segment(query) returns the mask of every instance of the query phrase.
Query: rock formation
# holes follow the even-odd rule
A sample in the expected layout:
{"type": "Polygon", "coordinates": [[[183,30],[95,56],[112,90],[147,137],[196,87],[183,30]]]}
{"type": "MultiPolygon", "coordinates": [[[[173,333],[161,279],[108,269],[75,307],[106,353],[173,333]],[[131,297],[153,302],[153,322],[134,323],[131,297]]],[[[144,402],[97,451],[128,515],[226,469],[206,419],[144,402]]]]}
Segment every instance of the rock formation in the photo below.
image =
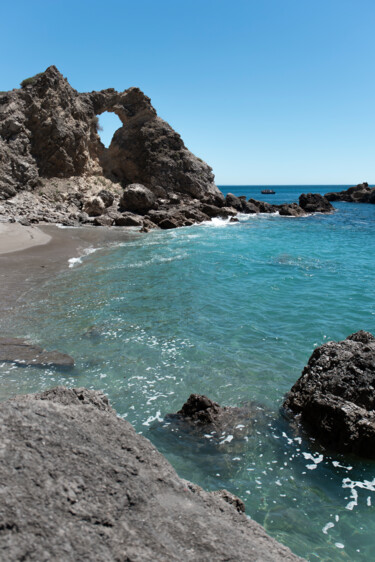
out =
{"type": "Polygon", "coordinates": [[[322,213],[330,213],[334,211],[334,209],[327,198],[317,193],[308,193],[306,194],[301,194],[299,198],[299,206],[307,213],[313,213],[317,212],[322,213]]]}
{"type": "Polygon", "coordinates": [[[349,188],[349,189],[339,192],[330,192],[324,195],[330,201],[339,201],[359,203],[368,203],[375,204],[375,187],[371,188],[366,181],[363,183],[349,188]]]}
{"type": "Polygon", "coordinates": [[[255,402],[248,402],[240,407],[222,406],[203,395],[195,394],[191,394],[188,399],[179,411],[174,414],[168,414],[164,419],[185,432],[191,432],[198,438],[208,434],[212,436],[213,443],[219,444],[228,442],[226,436],[231,435],[230,439],[238,439],[242,440],[247,435],[252,433],[257,429],[264,429],[269,421],[268,417],[263,407],[255,402]]]}
{"type": "Polygon", "coordinates": [[[299,379],[286,397],[284,407],[288,414],[296,417],[308,431],[329,449],[354,453],[369,458],[375,458],[375,337],[368,332],[360,331],[339,342],[331,341],[315,349],[299,379]]]}
{"type": "Polygon", "coordinates": [[[7,200],[16,197],[11,206],[4,206],[3,214],[18,219],[24,215],[32,222],[47,220],[54,222],[95,222],[87,218],[109,214],[103,210],[113,206],[109,215],[113,225],[120,198],[123,210],[134,210],[134,193],[123,189],[133,184],[138,184],[150,193],[153,200],[152,208],[175,203],[176,194],[186,203],[204,202],[222,206],[225,200],[214,182],[214,175],[208,165],[188,151],[179,135],[164,121],[158,117],[149,99],[137,88],[131,88],[120,93],[110,89],[98,92],[80,93],[75,91],[55,67],[51,66],[44,72],[23,82],[22,88],[0,93],[0,161],[2,173],[0,179],[0,199],[7,200]],[[98,135],[98,115],[106,111],[113,112],[120,118],[122,125],[116,132],[108,149],[102,144],[98,135]],[[112,193],[113,203],[101,205],[103,186],[105,191],[112,193]],[[28,196],[21,196],[24,191],[28,196]]]}
{"type": "Polygon", "coordinates": [[[190,225],[216,217],[229,218],[238,213],[270,213],[279,211],[282,216],[303,216],[308,212],[317,212],[312,204],[308,210],[296,204],[274,205],[228,194],[225,199],[215,184],[212,168],[188,151],[179,135],[157,115],[149,99],[137,88],[130,88],[121,93],[111,89],[86,93],[77,93],[55,67],[51,66],[44,72],[22,82],[20,89],[0,93],[0,220],[16,221],[26,225],[41,222],[61,223],[70,226],[81,224],[105,226],[139,226],[144,231],[154,228],[167,229],[190,225]],[[113,112],[120,118],[122,125],[115,133],[108,149],[102,144],[98,134],[98,116],[106,111],[113,112]]]}
{"type": "Polygon", "coordinates": [[[1,482],[0,521],[0,558],[9,562],[21,560],[107,561],[111,560],[174,561],[216,560],[221,561],[296,561],[300,559],[267,535],[262,527],[244,515],[242,501],[226,491],[207,493],[197,486],[179,478],[173,468],[148,440],[136,433],[128,422],[117,417],[103,393],[80,389],[68,389],[60,387],[39,394],[20,397],[0,404],[2,443],[0,459],[1,482]]]}

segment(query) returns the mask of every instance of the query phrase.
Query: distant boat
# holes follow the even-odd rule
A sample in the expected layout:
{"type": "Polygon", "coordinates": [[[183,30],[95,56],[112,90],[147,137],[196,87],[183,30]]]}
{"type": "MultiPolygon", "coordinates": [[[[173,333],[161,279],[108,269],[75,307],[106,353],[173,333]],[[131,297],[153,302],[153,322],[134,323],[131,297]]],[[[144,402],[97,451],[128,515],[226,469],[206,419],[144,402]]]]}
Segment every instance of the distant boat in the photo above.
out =
{"type": "Polygon", "coordinates": [[[275,194],[276,192],[274,190],[270,189],[265,189],[260,192],[263,194],[275,194]]]}

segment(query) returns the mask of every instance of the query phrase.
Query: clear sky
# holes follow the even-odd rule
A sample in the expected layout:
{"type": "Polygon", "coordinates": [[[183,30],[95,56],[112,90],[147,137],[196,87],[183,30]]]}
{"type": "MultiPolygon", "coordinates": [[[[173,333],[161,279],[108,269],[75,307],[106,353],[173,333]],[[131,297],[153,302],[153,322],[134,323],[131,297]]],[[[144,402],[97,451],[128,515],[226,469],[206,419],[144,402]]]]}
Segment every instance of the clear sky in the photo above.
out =
{"type": "Polygon", "coordinates": [[[217,184],[354,184],[362,181],[375,182],[375,33],[375,0],[74,0],[14,0],[2,3],[0,21],[0,91],[17,87],[21,80],[55,64],[76,90],[89,91],[112,87],[121,90],[137,85],[150,97],[159,115],[166,120],[180,133],[188,148],[213,166],[217,184]]]}

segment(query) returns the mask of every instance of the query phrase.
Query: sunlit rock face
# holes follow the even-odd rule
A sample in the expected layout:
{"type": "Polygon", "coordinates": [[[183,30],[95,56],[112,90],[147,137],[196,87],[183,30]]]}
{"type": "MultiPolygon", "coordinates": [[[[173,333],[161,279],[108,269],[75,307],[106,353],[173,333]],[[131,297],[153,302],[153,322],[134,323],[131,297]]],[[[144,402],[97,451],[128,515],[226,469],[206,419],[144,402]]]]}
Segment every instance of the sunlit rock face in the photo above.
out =
{"type": "Polygon", "coordinates": [[[0,161],[2,173],[0,179],[0,198],[10,198],[21,190],[33,190],[38,183],[39,178],[63,178],[102,175],[125,186],[132,183],[139,183],[154,191],[160,192],[161,187],[168,194],[178,192],[197,199],[220,200],[222,196],[215,184],[212,168],[188,151],[179,135],[164,121],[158,117],[149,99],[137,88],[130,88],[120,93],[112,89],[88,93],[78,93],[55,67],[51,66],[43,73],[23,82],[21,89],[0,93],[0,161]],[[97,131],[99,115],[105,111],[114,112],[120,119],[123,126],[116,131],[109,149],[104,148],[97,131]]]}

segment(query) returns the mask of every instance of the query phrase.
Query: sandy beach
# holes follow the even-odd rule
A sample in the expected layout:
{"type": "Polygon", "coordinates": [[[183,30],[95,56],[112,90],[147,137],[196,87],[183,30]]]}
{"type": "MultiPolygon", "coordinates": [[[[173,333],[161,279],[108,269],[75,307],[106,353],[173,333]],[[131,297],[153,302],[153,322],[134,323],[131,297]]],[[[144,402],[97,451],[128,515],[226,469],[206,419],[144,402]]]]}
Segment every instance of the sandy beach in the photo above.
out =
{"type": "Polygon", "coordinates": [[[27,298],[28,293],[38,285],[42,284],[60,271],[69,267],[69,259],[83,255],[86,249],[107,246],[113,243],[129,240],[142,235],[132,229],[126,228],[87,227],[69,228],[60,228],[54,225],[23,226],[19,224],[0,223],[0,315],[2,319],[14,310],[15,306],[22,304],[27,298]]]}

